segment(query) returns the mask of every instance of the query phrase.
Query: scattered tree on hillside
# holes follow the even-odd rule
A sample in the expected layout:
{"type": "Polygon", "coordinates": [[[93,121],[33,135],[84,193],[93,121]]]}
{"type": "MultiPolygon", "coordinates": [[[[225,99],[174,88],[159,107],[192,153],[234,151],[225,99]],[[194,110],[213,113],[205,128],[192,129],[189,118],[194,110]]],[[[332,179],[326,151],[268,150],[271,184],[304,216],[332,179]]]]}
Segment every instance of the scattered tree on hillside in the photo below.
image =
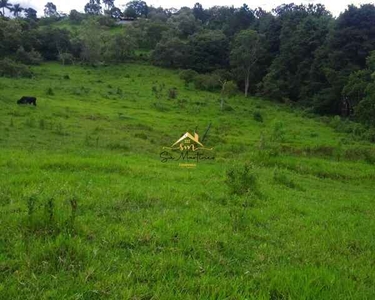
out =
{"type": "Polygon", "coordinates": [[[137,45],[135,38],[128,33],[124,31],[123,32],[117,33],[111,36],[109,41],[106,46],[105,55],[107,61],[124,62],[134,56],[137,45]]]}
{"type": "Polygon", "coordinates": [[[99,24],[96,20],[91,19],[83,22],[83,24],[79,34],[79,37],[82,44],[82,48],[80,56],[83,61],[87,63],[94,64],[100,62],[102,58],[103,38],[103,32],[99,24]]]}
{"type": "Polygon", "coordinates": [[[253,70],[252,69],[258,61],[263,51],[261,43],[261,39],[259,35],[256,31],[252,30],[243,30],[236,35],[234,41],[230,55],[230,61],[232,66],[236,69],[236,73],[243,78],[244,84],[244,92],[246,97],[247,97],[250,84],[250,78],[253,70]]]}
{"type": "Polygon", "coordinates": [[[51,2],[49,2],[45,5],[44,12],[45,17],[58,17],[59,15],[57,11],[57,7],[51,2]]]}

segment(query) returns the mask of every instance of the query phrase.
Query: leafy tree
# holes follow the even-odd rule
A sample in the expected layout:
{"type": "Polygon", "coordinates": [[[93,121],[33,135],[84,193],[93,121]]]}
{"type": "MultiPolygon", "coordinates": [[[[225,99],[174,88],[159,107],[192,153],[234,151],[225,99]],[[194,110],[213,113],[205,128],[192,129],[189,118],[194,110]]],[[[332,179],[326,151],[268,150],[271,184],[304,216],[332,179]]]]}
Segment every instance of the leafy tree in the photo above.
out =
{"type": "Polygon", "coordinates": [[[200,21],[204,24],[208,20],[209,16],[203,8],[201,4],[196,2],[193,8],[192,12],[195,18],[200,21]]]}
{"type": "Polygon", "coordinates": [[[156,8],[152,7],[149,7],[149,10],[147,18],[153,21],[158,22],[163,22],[163,23],[167,22],[167,21],[170,16],[167,10],[166,10],[161,7],[156,8]]]}
{"type": "Polygon", "coordinates": [[[203,30],[189,37],[189,45],[191,50],[189,60],[189,67],[200,72],[206,72],[213,71],[220,68],[227,67],[229,64],[228,58],[229,54],[229,41],[222,31],[218,30],[203,30]]]}
{"type": "Polygon", "coordinates": [[[17,50],[16,55],[17,61],[18,61],[25,64],[32,65],[38,65],[42,62],[42,58],[41,54],[33,49],[32,48],[30,52],[25,51],[24,47],[22,46],[17,50]]]}
{"type": "Polygon", "coordinates": [[[134,56],[137,45],[135,38],[128,34],[127,32],[123,31],[124,32],[117,33],[111,36],[109,42],[106,47],[106,51],[105,55],[108,61],[112,61],[119,62],[123,62],[133,57],[134,56]]]}
{"type": "Polygon", "coordinates": [[[348,82],[344,88],[343,91],[344,96],[348,98],[351,104],[356,105],[355,110],[355,118],[365,124],[375,127],[375,68],[375,51],[372,51],[367,60],[367,68],[365,69],[354,72],[350,75],[348,82]]]}
{"type": "Polygon", "coordinates": [[[147,17],[149,8],[148,7],[147,3],[144,1],[137,0],[129,2],[126,5],[127,7],[125,11],[125,15],[131,17],[140,17],[142,16],[147,17]]]}
{"type": "Polygon", "coordinates": [[[58,58],[58,54],[62,52],[70,52],[71,48],[71,44],[70,39],[71,39],[70,32],[66,29],[61,29],[47,26],[37,31],[37,40],[39,41],[34,47],[37,51],[41,53],[43,57],[47,60],[55,60],[58,58]]]}
{"type": "Polygon", "coordinates": [[[45,17],[58,17],[59,15],[57,11],[57,7],[51,2],[49,2],[45,5],[44,12],[45,17]]]}
{"type": "Polygon", "coordinates": [[[2,9],[2,15],[5,16],[5,9],[9,9],[7,10],[11,11],[12,5],[8,0],[0,0],[0,9],[2,9]]]}
{"type": "Polygon", "coordinates": [[[168,21],[168,24],[178,33],[179,37],[183,38],[187,38],[188,36],[193,34],[197,32],[200,26],[200,25],[195,18],[191,10],[187,8],[188,9],[182,9],[176,14],[171,16],[168,21]]]}
{"type": "Polygon", "coordinates": [[[32,8],[26,8],[24,11],[26,18],[32,20],[37,20],[37,11],[32,8]]]}
{"type": "Polygon", "coordinates": [[[313,104],[317,112],[324,113],[339,114],[341,109],[342,102],[343,90],[348,81],[350,75],[355,71],[362,69],[366,66],[366,59],[369,54],[375,47],[375,11],[375,7],[369,3],[360,7],[350,5],[346,11],[340,15],[334,23],[331,31],[328,36],[325,44],[317,51],[317,55],[313,63],[311,72],[314,76],[311,81],[315,90],[313,104]]]}
{"type": "Polygon", "coordinates": [[[111,7],[109,11],[109,15],[114,19],[119,19],[123,15],[120,9],[114,6],[112,7],[111,7]]]}
{"type": "Polygon", "coordinates": [[[100,62],[102,58],[103,36],[103,32],[98,22],[94,19],[90,19],[84,21],[81,29],[79,34],[79,38],[82,44],[82,48],[80,56],[83,61],[87,63],[94,64],[100,62]]]}
{"type": "Polygon", "coordinates": [[[19,21],[20,20],[10,20],[8,21],[0,19],[0,41],[2,41],[0,44],[0,56],[3,56],[10,55],[16,52],[19,47],[21,46],[22,40],[22,27],[19,21]]]}
{"type": "Polygon", "coordinates": [[[103,0],[103,2],[106,8],[106,10],[111,10],[114,6],[114,0],[103,0]]]}
{"type": "Polygon", "coordinates": [[[250,30],[244,30],[238,33],[235,37],[230,55],[230,60],[231,64],[235,69],[238,75],[243,77],[244,85],[244,92],[246,97],[247,97],[250,84],[250,77],[252,73],[252,69],[258,61],[262,54],[262,50],[261,39],[259,35],[256,31],[248,29],[250,30]]]}
{"type": "Polygon", "coordinates": [[[100,4],[101,4],[100,0],[89,0],[89,2],[85,5],[84,10],[86,14],[93,15],[97,15],[101,14],[102,8],[100,4]]]}
{"type": "Polygon", "coordinates": [[[73,22],[73,23],[80,24],[84,19],[84,14],[81,13],[76,10],[71,10],[69,16],[69,20],[73,22]]]}
{"type": "Polygon", "coordinates": [[[189,48],[187,43],[176,37],[170,36],[165,36],[156,46],[155,50],[152,53],[152,59],[154,64],[166,67],[179,68],[183,68],[187,66],[188,60],[189,48]]]}

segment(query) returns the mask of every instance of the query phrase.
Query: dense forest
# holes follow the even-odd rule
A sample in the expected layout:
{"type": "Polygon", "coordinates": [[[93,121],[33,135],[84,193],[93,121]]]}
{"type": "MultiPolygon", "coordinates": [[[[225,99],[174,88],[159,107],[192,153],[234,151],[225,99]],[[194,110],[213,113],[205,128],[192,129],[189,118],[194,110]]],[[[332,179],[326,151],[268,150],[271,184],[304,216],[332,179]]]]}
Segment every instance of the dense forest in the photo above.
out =
{"type": "Polygon", "coordinates": [[[205,9],[197,2],[193,8],[184,7],[178,10],[150,7],[143,1],[131,1],[123,12],[111,1],[90,0],[84,8],[85,14],[74,10],[67,14],[59,13],[52,2],[45,4],[44,17],[38,18],[35,10],[0,0],[0,76],[33,76],[27,65],[38,64],[42,61],[58,60],[63,64],[88,64],[93,65],[119,63],[135,59],[149,61],[158,66],[181,69],[180,77],[188,84],[204,90],[223,90],[223,86],[238,88],[246,95],[259,95],[276,101],[304,106],[314,113],[340,115],[360,122],[368,126],[375,126],[375,83],[373,75],[375,68],[375,5],[369,4],[358,7],[351,5],[335,19],[322,4],[307,5],[283,4],[269,12],[260,8],[252,9],[244,4],[241,8],[218,6],[205,9]],[[54,26],[63,22],[69,26],[54,26]]]}

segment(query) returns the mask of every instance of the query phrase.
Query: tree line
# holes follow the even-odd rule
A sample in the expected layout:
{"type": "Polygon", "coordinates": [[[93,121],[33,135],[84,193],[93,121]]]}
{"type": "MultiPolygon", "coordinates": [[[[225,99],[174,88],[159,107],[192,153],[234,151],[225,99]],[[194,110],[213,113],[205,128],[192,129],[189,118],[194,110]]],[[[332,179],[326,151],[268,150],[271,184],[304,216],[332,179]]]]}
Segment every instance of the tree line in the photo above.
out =
{"type": "MultiPolygon", "coordinates": [[[[59,14],[54,3],[47,3],[44,11],[45,17],[40,19],[25,15],[22,20],[16,13],[12,19],[3,17],[0,22],[0,54],[23,63],[32,63],[40,60],[59,60],[64,64],[75,62],[98,63],[122,62],[134,58],[137,49],[141,49],[152,63],[160,66],[187,70],[181,74],[187,84],[193,83],[207,90],[220,90],[224,82],[233,81],[245,95],[258,95],[286,103],[302,105],[317,113],[346,115],[370,126],[375,126],[375,84],[374,79],[375,61],[375,7],[371,4],[358,6],[351,5],[336,18],[321,4],[296,5],[284,4],[270,11],[266,11],[261,8],[251,9],[245,4],[241,7],[215,6],[205,10],[198,2],[193,8],[183,7],[178,10],[151,7],[145,2],[136,0],[128,3],[124,12],[117,8],[112,0],[90,0],[84,8],[85,14],[74,10],[67,15],[59,14]],[[62,19],[81,26],[75,31],[50,26],[42,26],[62,19]],[[115,20],[136,19],[115,34],[105,28],[117,26],[115,20]]],[[[6,0],[0,0],[2,11],[8,8],[6,0]]]]}

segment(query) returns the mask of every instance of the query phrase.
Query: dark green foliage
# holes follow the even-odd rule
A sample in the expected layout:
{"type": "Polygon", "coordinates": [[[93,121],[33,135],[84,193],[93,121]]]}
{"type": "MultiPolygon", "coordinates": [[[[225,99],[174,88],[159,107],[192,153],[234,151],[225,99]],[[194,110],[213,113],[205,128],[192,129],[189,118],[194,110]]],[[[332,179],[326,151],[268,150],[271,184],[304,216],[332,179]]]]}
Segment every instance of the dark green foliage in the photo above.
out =
{"type": "Polygon", "coordinates": [[[263,117],[260,111],[255,111],[253,114],[253,119],[258,122],[263,123],[263,117]]]}
{"type": "MultiPolygon", "coordinates": [[[[240,7],[213,7],[205,10],[198,2],[192,8],[184,7],[179,10],[149,7],[146,2],[137,0],[128,3],[124,14],[115,6],[112,0],[89,0],[85,7],[85,15],[73,9],[68,16],[59,13],[52,1],[45,5],[45,18],[37,19],[36,11],[30,8],[24,10],[25,19],[20,14],[21,6],[2,0],[2,12],[8,10],[14,14],[15,18],[0,18],[0,57],[15,60],[25,64],[37,65],[43,60],[58,60],[64,65],[82,62],[92,66],[140,60],[165,67],[187,69],[181,72],[181,78],[190,89],[194,82],[195,88],[210,91],[219,90],[225,81],[235,81],[239,89],[247,95],[265,95],[270,99],[284,102],[291,106],[295,103],[305,106],[311,113],[341,115],[362,123],[366,126],[374,127],[374,105],[375,85],[372,76],[375,70],[372,52],[375,48],[375,6],[371,4],[357,6],[351,5],[335,19],[321,4],[296,5],[292,3],[278,6],[271,13],[259,8],[252,10],[245,4],[240,7]],[[124,31],[115,22],[123,16],[136,18],[124,31]],[[215,74],[226,72],[229,76],[215,74]]],[[[2,76],[29,76],[26,71],[15,71],[3,66],[2,76]]]]}
{"type": "Polygon", "coordinates": [[[143,16],[146,17],[147,17],[149,9],[147,4],[145,1],[135,0],[134,1],[128,2],[126,5],[127,7],[124,14],[128,17],[134,17],[134,18],[143,16]]]}
{"type": "Polygon", "coordinates": [[[6,58],[2,59],[4,60],[0,60],[0,76],[11,77],[28,77],[28,78],[32,77],[32,73],[30,69],[25,65],[16,62],[10,59],[6,58]]]}
{"type": "Polygon", "coordinates": [[[217,75],[213,74],[200,74],[196,76],[195,76],[193,81],[196,88],[202,90],[210,91],[214,91],[220,89],[221,85],[220,84],[220,79],[217,75]]]}
{"type": "Polygon", "coordinates": [[[77,24],[79,24],[84,20],[85,16],[84,14],[80,13],[76,10],[71,10],[69,16],[69,20],[74,23],[77,24]]]}
{"type": "Polygon", "coordinates": [[[239,195],[250,194],[259,195],[258,181],[258,177],[254,166],[249,164],[245,164],[244,166],[240,167],[233,167],[227,170],[226,175],[226,183],[228,187],[231,194],[239,195]]]}
{"type": "Polygon", "coordinates": [[[54,91],[53,90],[51,87],[49,87],[46,92],[46,95],[53,96],[54,95],[54,91]]]}
{"type": "Polygon", "coordinates": [[[189,53],[189,59],[188,64],[190,68],[196,70],[200,72],[205,72],[214,71],[214,70],[227,67],[229,63],[228,59],[229,53],[229,41],[225,35],[221,31],[217,30],[205,30],[197,33],[193,35],[189,38],[189,46],[191,50],[189,53]]]}
{"type": "Polygon", "coordinates": [[[168,98],[171,99],[176,99],[178,94],[178,93],[176,88],[172,88],[168,90],[168,98]]]}
{"type": "Polygon", "coordinates": [[[273,180],[277,183],[292,189],[300,189],[298,185],[291,179],[287,176],[286,172],[282,170],[276,168],[273,173],[273,180]]]}
{"type": "Polygon", "coordinates": [[[184,80],[185,84],[188,84],[194,81],[195,77],[199,74],[196,71],[189,69],[185,70],[182,70],[179,74],[180,79],[184,80]]]}
{"type": "Polygon", "coordinates": [[[186,42],[183,41],[176,37],[166,37],[157,44],[155,49],[152,53],[152,62],[156,65],[174,68],[184,68],[187,66],[188,62],[189,51],[189,47],[186,42]]]}
{"type": "Polygon", "coordinates": [[[39,65],[42,61],[42,59],[41,54],[33,49],[30,52],[26,52],[25,50],[22,46],[17,50],[16,54],[16,58],[19,62],[30,65],[39,65]]]}

